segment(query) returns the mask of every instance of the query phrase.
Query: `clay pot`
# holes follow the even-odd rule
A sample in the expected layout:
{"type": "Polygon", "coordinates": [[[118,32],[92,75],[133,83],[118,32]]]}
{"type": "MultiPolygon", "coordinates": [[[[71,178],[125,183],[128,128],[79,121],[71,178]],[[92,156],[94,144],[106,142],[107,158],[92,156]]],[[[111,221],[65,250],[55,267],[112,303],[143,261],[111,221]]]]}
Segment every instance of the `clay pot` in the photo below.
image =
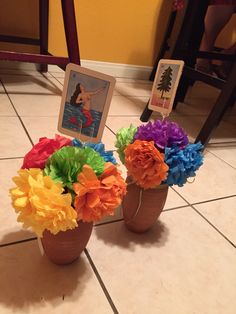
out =
{"type": "Polygon", "coordinates": [[[154,189],[149,189],[145,190],[138,186],[134,183],[128,183],[127,189],[127,193],[122,202],[124,221],[127,228],[134,232],[144,232],[150,229],[156,222],[162,211],[165,204],[168,192],[168,185],[161,185],[154,189]]]}
{"type": "Polygon", "coordinates": [[[60,232],[54,235],[50,232],[46,230],[44,231],[43,236],[41,240],[45,255],[55,264],[67,264],[71,263],[78,258],[86,246],[92,233],[93,223],[87,223],[80,221],[78,223],[78,227],[74,228],[75,229],[60,232]]]}

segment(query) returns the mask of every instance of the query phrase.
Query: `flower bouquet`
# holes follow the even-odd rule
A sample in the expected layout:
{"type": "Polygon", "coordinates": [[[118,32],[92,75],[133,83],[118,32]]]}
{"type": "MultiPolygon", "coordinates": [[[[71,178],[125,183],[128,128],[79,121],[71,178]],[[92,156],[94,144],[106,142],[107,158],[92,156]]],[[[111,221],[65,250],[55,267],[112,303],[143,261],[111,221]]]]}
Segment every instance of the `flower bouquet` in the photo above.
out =
{"type": "Polygon", "coordinates": [[[203,158],[202,154],[203,146],[199,143],[193,144],[189,143],[188,137],[182,128],[176,123],[165,120],[157,120],[154,122],[150,122],[137,128],[133,126],[119,130],[116,136],[116,146],[121,162],[126,166],[128,176],[127,180],[128,184],[127,188],[128,192],[123,201],[123,213],[125,222],[128,228],[137,232],[142,232],[147,230],[153,225],[163,209],[166,199],[168,191],[168,187],[174,185],[183,186],[189,177],[194,177],[196,172],[203,162],[203,158]]]}
{"type": "Polygon", "coordinates": [[[56,135],[54,139],[42,138],[26,155],[17,176],[12,178],[17,187],[10,189],[12,204],[18,214],[18,221],[23,223],[23,227],[32,229],[40,238],[46,255],[54,262],[60,264],[70,263],[77,258],[85,247],[92,232],[93,222],[100,221],[103,217],[114,214],[114,210],[119,206],[126,191],[126,184],[122,178],[111,151],[105,151],[103,144],[83,143],[76,139],[72,140],[56,135]]]}

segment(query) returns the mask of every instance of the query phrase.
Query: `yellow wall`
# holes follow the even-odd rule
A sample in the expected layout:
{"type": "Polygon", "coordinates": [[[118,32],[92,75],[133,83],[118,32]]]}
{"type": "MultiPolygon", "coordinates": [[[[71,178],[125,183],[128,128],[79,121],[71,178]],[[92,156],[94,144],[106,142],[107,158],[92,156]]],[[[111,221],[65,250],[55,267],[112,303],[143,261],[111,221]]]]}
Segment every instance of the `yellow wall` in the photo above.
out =
{"type": "MultiPolygon", "coordinates": [[[[147,65],[152,65],[164,32],[172,1],[170,0],[105,0],[75,0],[76,14],[77,18],[80,50],[82,59],[95,60],[120,63],[147,65]],[[162,5],[165,1],[165,6],[162,5]]],[[[49,48],[51,53],[66,55],[66,49],[64,36],[62,37],[63,30],[62,25],[62,17],[60,7],[60,0],[51,0],[50,5],[50,21],[49,48]]]]}
{"type": "Polygon", "coordinates": [[[217,46],[227,48],[232,44],[236,42],[236,15],[235,13],[229,22],[222,31],[219,36],[216,43],[217,46]]]}
{"type": "MultiPolygon", "coordinates": [[[[38,0],[0,0],[0,33],[5,35],[9,35],[26,37],[39,38],[38,17],[38,0]]],[[[0,42],[0,49],[4,50],[15,51],[21,51],[36,52],[38,51],[38,47],[7,43],[0,42]]]]}
{"type": "MultiPolygon", "coordinates": [[[[156,56],[162,40],[171,6],[173,0],[75,0],[75,4],[81,57],[82,59],[149,66],[153,65],[156,56]]],[[[0,33],[7,34],[31,37],[38,37],[38,0],[0,0],[0,33]]],[[[52,54],[64,56],[67,55],[60,3],[62,0],[50,0],[49,25],[49,50],[52,54]]],[[[235,40],[236,35],[232,31],[235,21],[235,16],[234,18],[220,37],[218,43],[227,46],[235,40]]],[[[6,43],[0,43],[0,49],[18,50],[27,51],[37,51],[39,48],[28,46],[18,46],[6,43]]]]}

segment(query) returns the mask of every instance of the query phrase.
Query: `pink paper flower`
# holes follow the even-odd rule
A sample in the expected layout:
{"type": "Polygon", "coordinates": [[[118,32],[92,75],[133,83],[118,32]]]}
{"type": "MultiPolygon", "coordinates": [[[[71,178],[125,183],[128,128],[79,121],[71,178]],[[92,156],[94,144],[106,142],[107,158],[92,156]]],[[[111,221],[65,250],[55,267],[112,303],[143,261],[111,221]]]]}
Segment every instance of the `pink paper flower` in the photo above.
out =
{"type": "Polygon", "coordinates": [[[56,151],[60,149],[61,147],[66,146],[70,146],[71,144],[71,140],[62,136],[58,135],[55,135],[55,139],[50,139],[46,137],[44,137],[40,138],[38,143],[25,155],[22,167],[22,169],[37,168],[43,169],[48,158],[50,156],[56,151]]]}

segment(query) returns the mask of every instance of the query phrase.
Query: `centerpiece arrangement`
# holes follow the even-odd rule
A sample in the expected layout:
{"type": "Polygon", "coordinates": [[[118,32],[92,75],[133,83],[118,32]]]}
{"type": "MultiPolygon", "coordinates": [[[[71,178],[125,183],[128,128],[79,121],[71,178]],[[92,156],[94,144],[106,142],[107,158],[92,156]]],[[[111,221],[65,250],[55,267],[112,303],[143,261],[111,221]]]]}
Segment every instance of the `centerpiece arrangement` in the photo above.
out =
{"type": "Polygon", "coordinates": [[[184,130],[176,123],[165,120],[157,120],[154,122],[150,122],[144,125],[137,127],[132,126],[120,129],[116,135],[116,147],[121,161],[127,169],[127,184],[127,194],[124,198],[123,203],[123,214],[126,225],[130,230],[137,232],[143,232],[149,229],[155,222],[159,216],[165,204],[168,192],[168,187],[173,185],[182,186],[186,183],[189,177],[194,177],[196,172],[203,163],[203,154],[202,156],[203,147],[201,143],[191,144],[184,130]]]}
{"type": "Polygon", "coordinates": [[[106,151],[102,143],[88,143],[84,144],[78,140],[71,140],[62,136],[56,135],[54,139],[43,138],[26,154],[21,168],[13,179],[16,186],[10,190],[13,206],[18,214],[18,221],[23,223],[23,227],[32,229],[40,238],[46,255],[54,262],[60,264],[70,263],[77,258],[86,246],[92,231],[93,222],[100,221],[103,217],[114,214],[114,210],[119,206],[126,191],[126,184],[122,178],[112,152],[106,151]]]}

